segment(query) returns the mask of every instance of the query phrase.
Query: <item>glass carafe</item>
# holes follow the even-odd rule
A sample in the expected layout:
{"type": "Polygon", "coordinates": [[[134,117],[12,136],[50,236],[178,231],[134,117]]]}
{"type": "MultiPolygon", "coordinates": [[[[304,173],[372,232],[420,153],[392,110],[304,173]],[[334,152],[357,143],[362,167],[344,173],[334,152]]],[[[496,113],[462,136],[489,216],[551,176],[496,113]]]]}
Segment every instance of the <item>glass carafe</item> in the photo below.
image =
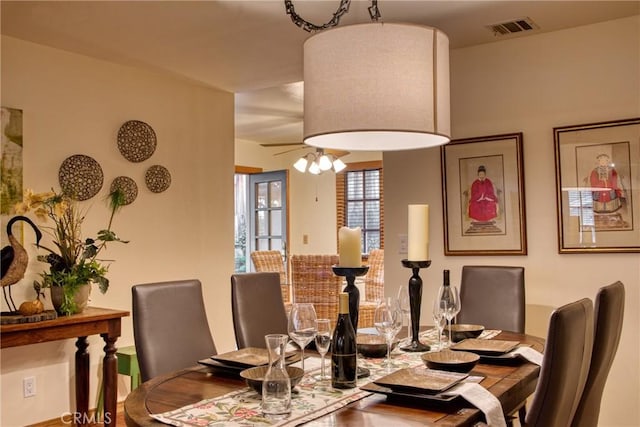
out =
{"type": "Polygon", "coordinates": [[[290,378],[287,372],[285,362],[285,349],[289,339],[287,335],[283,334],[270,334],[265,336],[265,340],[269,355],[269,365],[263,381],[262,392],[262,412],[267,418],[278,419],[286,418],[291,413],[291,387],[290,378]]]}

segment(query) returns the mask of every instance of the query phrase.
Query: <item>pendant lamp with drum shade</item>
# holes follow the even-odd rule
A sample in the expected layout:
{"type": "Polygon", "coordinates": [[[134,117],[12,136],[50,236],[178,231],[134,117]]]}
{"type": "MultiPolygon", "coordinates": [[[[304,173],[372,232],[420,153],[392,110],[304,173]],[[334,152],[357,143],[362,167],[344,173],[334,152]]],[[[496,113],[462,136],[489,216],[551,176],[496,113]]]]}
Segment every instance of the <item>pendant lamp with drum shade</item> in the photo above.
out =
{"type": "Polygon", "coordinates": [[[427,26],[402,23],[382,23],[377,0],[372,0],[369,9],[370,23],[336,27],[341,17],[348,12],[351,0],[342,0],[330,21],[321,25],[310,23],[297,15],[292,0],[284,0],[286,12],[295,24],[306,31],[317,32],[304,42],[304,122],[303,141],[308,145],[324,148],[354,151],[383,151],[406,150],[438,146],[448,143],[450,139],[449,38],[440,30],[427,26]]]}

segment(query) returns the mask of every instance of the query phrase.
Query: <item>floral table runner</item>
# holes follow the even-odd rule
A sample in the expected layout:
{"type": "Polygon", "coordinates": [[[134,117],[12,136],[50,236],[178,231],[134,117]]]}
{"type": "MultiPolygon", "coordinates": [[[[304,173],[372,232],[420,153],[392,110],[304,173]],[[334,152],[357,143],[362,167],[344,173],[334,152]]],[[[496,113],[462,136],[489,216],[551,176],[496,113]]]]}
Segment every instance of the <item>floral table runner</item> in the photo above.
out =
{"type": "MultiPolygon", "coordinates": [[[[328,382],[322,382],[312,377],[319,374],[319,358],[309,358],[305,362],[307,372],[292,394],[291,414],[286,420],[271,420],[261,415],[261,395],[247,387],[219,397],[208,399],[171,411],[160,414],[151,414],[152,417],[164,423],[180,427],[195,426],[222,427],[235,427],[240,426],[251,427],[258,426],[291,427],[313,420],[372,394],[359,388],[340,390],[331,388],[328,382]]],[[[382,365],[384,359],[359,358],[358,365],[370,369],[370,376],[358,380],[359,387],[388,374],[387,370],[382,365]]],[[[395,370],[422,365],[421,353],[410,353],[395,349],[392,355],[395,370]]],[[[437,346],[437,332],[427,331],[421,335],[421,341],[437,346]]],[[[491,338],[501,331],[484,331],[480,338],[491,338]]]]}

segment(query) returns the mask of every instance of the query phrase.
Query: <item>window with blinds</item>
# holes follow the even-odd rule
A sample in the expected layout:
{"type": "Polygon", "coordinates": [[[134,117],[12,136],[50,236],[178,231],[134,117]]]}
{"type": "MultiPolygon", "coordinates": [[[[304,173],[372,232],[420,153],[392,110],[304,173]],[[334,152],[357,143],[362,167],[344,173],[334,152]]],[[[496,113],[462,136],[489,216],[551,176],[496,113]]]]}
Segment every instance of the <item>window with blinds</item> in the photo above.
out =
{"type": "Polygon", "coordinates": [[[373,249],[384,248],[383,219],[383,175],[381,162],[364,162],[349,164],[345,172],[336,176],[336,182],[338,229],[344,225],[351,228],[358,227],[362,228],[362,254],[367,254],[373,249]]]}

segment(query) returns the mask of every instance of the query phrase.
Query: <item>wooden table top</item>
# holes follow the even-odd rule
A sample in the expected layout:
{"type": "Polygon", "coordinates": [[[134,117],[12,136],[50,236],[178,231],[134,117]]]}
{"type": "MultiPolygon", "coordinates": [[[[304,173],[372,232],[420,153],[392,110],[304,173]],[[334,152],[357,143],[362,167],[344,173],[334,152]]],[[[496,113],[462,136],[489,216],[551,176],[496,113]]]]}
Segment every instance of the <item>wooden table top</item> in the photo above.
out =
{"type": "MultiPolygon", "coordinates": [[[[155,378],[141,385],[128,396],[125,402],[125,419],[128,426],[158,426],[165,425],[148,416],[152,413],[160,413],[176,409],[202,400],[220,396],[246,386],[244,382],[239,376],[220,373],[205,367],[194,367],[155,378]]],[[[386,395],[374,394],[306,424],[310,426],[337,425],[377,426],[386,425],[421,426],[425,425],[470,426],[484,418],[481,412],[461,399],[457,400],[455,405],[448,404],[446,408],[436,405],[412,404],[408,402],[387,402],[386,395]]],[[[485,377],[481,384],[492,392],[500,400],[505,413],[510,413],[517,409],[535,390],[540,367],[527,362],[520,362],[516,364],[503,364],[499,365],[480,363],[474,368],[473,373],[485,377]]],[[[544,347],[544,339],[510,332],[502,332],[496,339],[515,340],[528,345],[541,352],[544,347]]]]}
{"type": "Polygon", "coordinates": [[[1,338],[0,343],[2,348],[24,345],[90,335],[108,333],[116,336],[120,335],[119,323],[121,318],[130,315],[128,311],[94,307],[88,307],[81,313],[69,316],[60,316],[55,319],[27,323],[0,325],[1,338]],[[114,327],[113,323],[117,323],[114,327]]]}

